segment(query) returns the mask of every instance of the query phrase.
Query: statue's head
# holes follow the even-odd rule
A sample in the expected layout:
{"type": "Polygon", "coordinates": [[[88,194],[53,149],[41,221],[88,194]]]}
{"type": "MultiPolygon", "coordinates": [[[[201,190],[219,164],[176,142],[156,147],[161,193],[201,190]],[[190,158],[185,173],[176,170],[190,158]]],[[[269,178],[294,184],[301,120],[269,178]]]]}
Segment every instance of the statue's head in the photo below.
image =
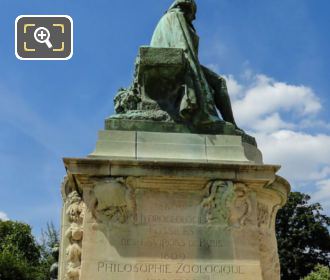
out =
{"type": "Polygon", "coordinates": [[[197,5],[195,1],[196,0],[176,0],[171,6],[169,9],[169,11],[173,9],[178,8],[183,12],[188,21],[193,21],[196,17],[197,9],[197,5]]]}

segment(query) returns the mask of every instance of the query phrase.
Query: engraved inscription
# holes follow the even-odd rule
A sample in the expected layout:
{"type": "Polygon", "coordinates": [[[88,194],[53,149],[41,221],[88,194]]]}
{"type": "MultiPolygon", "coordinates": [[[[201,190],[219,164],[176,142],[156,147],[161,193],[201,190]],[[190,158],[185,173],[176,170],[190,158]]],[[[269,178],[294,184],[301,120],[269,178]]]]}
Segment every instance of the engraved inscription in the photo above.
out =
{"type": "MultiPolygon", "coordinates": [[[[95,185],[91,198],[95,198],[94,202],[89,204],[95,219],[102,225],[97,229],[102,232],[95,238],[99,245],[107,244],[111,245],[103,251],[110,251],[109,258],[102,252],[100,256],[88,261],[90,267],[95,266],[100,279],[107,279],[166,280],[225,280],[233,278],[240,279],[251,279],[251,272],[257,264],[250,265],[250,260],[254,260],[254,252],[248,252],[249,256],[247,263],[241,262],[228,263],[238,254],[238,250],[243,251],[249,246],[243,244],[237,250],[233,246],[233,238],[242,236],[241,229],[247,227],[250,232],[254,229],[250,226],[253,220],[250,216],[256,214],[255,196],[246,185],[229,181],[211,181],[205,190],[202,186],[199,191],[186,193],[173,191],[149,190],[132,185],[127,185],[127,180],[123,178],[107,178],[98,181],[95,185]]],[[[91,239],[88,246],[92,246],[95,240],[91,239]]]]}
{"type": "Polygon", "coordinates": [[[137,239],[126,239],[122,238],[121,241],[121,247],[135,247],[158,248],[179,248],[188,247],[211,248],[220,248],[224,246],[224,241],[219,239],[202,239],[192,240],[176,239],[162,238],[164,239],[158,238],[146,239],[140,238],[142,239],[135,238],[137,239]]]}
{"type": "Polygon", "coordinates": [[[137,221],[140,224],[159,224],[163,223],[170,224],[199,224],[200,222],[198,217],[196,216],[175,215],[156,215],[154,214],[146,215],[140,214],[137,221]]]}
{"type": "Polygon", "coordinates": [[[137,274],[141,273],[154,274],[160,275],[171,274],[179,275],[192,274],[198,275],[209,274],[217,275],[222,274],[228,275],[233,274],[244,274],[244,270],[242,266],[238,265],[230,264],[193,264],[180,262],[176,263],[133,263],[135,264],[129,263],[103,262],[98,262],[97,267],[97,272],[102,273],[132,273],[132,272],[137,274]]]}

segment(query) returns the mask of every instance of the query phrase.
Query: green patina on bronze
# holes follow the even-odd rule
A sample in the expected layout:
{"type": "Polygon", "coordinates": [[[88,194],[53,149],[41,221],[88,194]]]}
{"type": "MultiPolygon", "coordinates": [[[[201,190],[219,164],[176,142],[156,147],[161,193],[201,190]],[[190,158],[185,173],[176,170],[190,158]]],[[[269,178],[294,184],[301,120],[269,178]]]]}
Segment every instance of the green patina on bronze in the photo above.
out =
{"type": "Polygon", "coordinates": [[[236,129],[232,124],[221,121],[205,125],[203,127],[197,128],[193,126],[171,122],[157,121],[128,119],[118,119],[110,118],[105,121],[105,130],[135,131],[155,132],[174,133],[191,133],[195,134],[218,135],[237,135],[242,137],[242,141],[257,147],[257,144],[255,138],[243,132],[236,129]]]}
{"type": "Polygon", "coordinates": [[[225,79],[200,64],[198,57],[199,38],[192,23],[196,16],[197,6],[194,0],[176,0],[158,23],[153,35],[150,46],[141,47],[136,61],[134,79],[133,83],[129,89],[120,89],[114,100],[116,114],[106,120],[106,129],[123,128],[123,123],[125,127],[133,127],[137,130],[150,130],[151,121],[157,130],[167,132],[184,132],[214,134],[246,135],[238,128],[235,121],[225,79]],[[168,123],[168,125],[157,125],[156,122],[168,123]],[[219,118],[219,111],[223,121],[219,118]],[[126,122],[119,121],[126,120],[126,122]]]}

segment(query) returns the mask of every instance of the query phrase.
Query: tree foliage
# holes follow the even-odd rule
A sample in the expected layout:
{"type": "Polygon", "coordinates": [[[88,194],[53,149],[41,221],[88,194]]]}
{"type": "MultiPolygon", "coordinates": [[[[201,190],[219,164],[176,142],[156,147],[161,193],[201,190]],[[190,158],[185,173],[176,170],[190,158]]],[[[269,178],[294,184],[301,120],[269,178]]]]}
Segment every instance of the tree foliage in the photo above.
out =
{"type": "Polygon", "coordinates": [[[329,280],[330,278],[330,268],[325,266],[319,265],[317,265],[314,271],[302,280],[329,280]]]}
{"type": "Polygon", "coordinates": [[[299,280],[309,274],[317,264],[321,264],[327,266],[329,265],[330,244],[330,237],[328,229],[330,225],[330,218],[323,214],[321,205],[319,203],[309,204],[310,196],[297,192],[292,192],[285,207],[279,211],[276,224],[276,228],[281,266],[281,280],[299,280]]]}
{"type": "Polygon", "coordinates": [[[55,227],[53,223],[48,223],[46,226],[46,230],[42,230],[41,241],[40,249],[41,255],[41,262],[39,268],[40,274],[43,275],[44,279],[50,279],[50,269],[51,265],[55,262],[52,252],[52,249],[57,246],[58,246],[60,241],[58,232],[55,227]]]}
{"type": "Polygon", "coordinates": [[[34,268],[28,263],[26,259],[25,259],[21,256],[14,255],[7,251],[4,251],[0,252],[0,279],[3,280],[30,280],[35,278],[36,272],[34,268]]]}
{"type": "Polygon", "coordinates": [[[49,269],[54,260],[51,255],[51,249],[50,247],[55,241],[58,242],[58,235],[55,228],[52,224],[47,225],[47,230],[43,233],[44,240],[40,245],[35,239],[32,234],[30,226],[23,223],[11,221],[0,221],[0,280],[49,280],[49,269]]]}
{"type": "Polygon", "coordinates": [[[36,279],[37,273],[36,268],[39,264],[40,254],[40,248],[32,235],[30,226],[26,224],[10,221],[0,221],[0,280],[10,280],[14,279],[19,280],[23,280],[36,279]]]}

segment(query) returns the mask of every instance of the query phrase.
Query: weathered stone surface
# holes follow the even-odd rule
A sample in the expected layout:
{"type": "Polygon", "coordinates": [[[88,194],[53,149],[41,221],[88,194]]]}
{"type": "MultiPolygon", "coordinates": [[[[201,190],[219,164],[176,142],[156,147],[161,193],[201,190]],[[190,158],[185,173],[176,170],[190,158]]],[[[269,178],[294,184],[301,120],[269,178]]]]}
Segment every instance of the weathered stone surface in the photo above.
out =
{"type": "Polygon", "coordinates": [[[98,141],[96,145],[96,151],[104,156],[109,156],[125,158],[136,158],[136,131],[99,131],[99,137],[98,141]]]}
{"type": "Polygon", "coordinates": [[[95,151],[86,158],[64,159],[67,176],[62,187],[63,201],[59,280],[258,280],[280,280],[280,272],[275,231],[276,212],[285,204],[290,188],[288,182],[276,175],[279,166],[263,165],[262,154],[258,149],[255,139],[238,128],[234,118],[225,79],[200,64],[198,57],[199,39],[192,23],[198,8],[194,0],[176,0],[162,18],[155,30],[150,47],[141,47],[137,58],[133,84],[127,89],[120,89],[114,100],[116,115],[105,120],[105,131],[100,132],[95,151]]]}
{"type": "Polygon", "coordinates": [[[148,114],[148,112],[142,111],[137,112],[135,111],[129,111],[127,114],[114,116],[105,120],[105,130],[109,130],[112,131],[116,130],[121,131],[138,131],[151,132],[174,133],[191,133],[196,134],[219,135],[232,135],[241,136],[244,143],[248,143],[252,145],[257,146],[255,138],[241,131],[236,129],[232,124],[222,121],[218,121],[211,124],[206,124],[198,128],[180,123],[168,122],[163,121],[168,117],[157,110],[152,112],[152,116],[150,120],[145,120],[149,118],[144,118],[145,114],[148,114]]]}
{"type": "Polygon", "coordinates": [[[206,135],[186,133],[168,133],[133,131],[101,131],[99,134],[99,139],[96,146],[96,150],[89,156],[96,158],[123,158],[138,159],[142,160],[147,159],[152,159],[161,161],[170,160],[180,161],[219,162],[223,162],[227,161],[234,162],[262,164],[262,157],[261,153],[256,146],[246,143],[242,137],[237,135],[206,135]]]}
{"type": "Polygon", "coordinates": [[[137,159],[148,159],[173,160],[196,160],[207,161],[207,157],[205,151],[205,140],[203,136],[198,136],[191,134],[169,134],[159,133],[141,132],[137,132],[137,159]]]}
{"type": "MultiPolygon", "coordinates": [[[[180,48],[151,48],[148,46],[144,46],[146,47],[140,47],[139,53],[139,57],[140,59],[139,64],[143,67],[160,66],[165,65],[166,67],[171,66],[181,68],[183,67],[181,66],[185,64],[184,50],[180,48]]],[[[143,73],[144,69],[140,69],[142,70],[143,73]]]]}
{"type": "Polygon", "coordinates": [[[279,280],[279,270],[274,227],[276,212],[285,202],[289,189],[288,182],[275,175],[278,166],[213,163],[165,162],[128,160],[64,159],[70,180],[63,188],[66,203],[63,211],[66,222],[62,231],[71,232],[70,238],[62,239],[61,250],[61,280],[75,268],[79,268],[79,277],[68,279],[97,280],[119,279],[132,280],[141,279],[188,280],[221,279],[242,280],[250,279],[279,280]],[[91,174],[89,171],[94,169],[93,164],[104,170],[106,165],[110,170],[109,174],[91,174]],[[78,199],[73,203],[71,198],[76,196],[78,192],[82,201],[82,207],[78,199]],[[71,251],[75,254],[67,259],[64,254],[71,251]],[[74,256],[79,260],[74,267],[71,263],[74,256]],[[71,241],[73,235],[83,242],[71,241]],[[72,233],[81,229],[81,235],[72,233]],[[73,244],[80,245],[73,248],[73,244]]]}

